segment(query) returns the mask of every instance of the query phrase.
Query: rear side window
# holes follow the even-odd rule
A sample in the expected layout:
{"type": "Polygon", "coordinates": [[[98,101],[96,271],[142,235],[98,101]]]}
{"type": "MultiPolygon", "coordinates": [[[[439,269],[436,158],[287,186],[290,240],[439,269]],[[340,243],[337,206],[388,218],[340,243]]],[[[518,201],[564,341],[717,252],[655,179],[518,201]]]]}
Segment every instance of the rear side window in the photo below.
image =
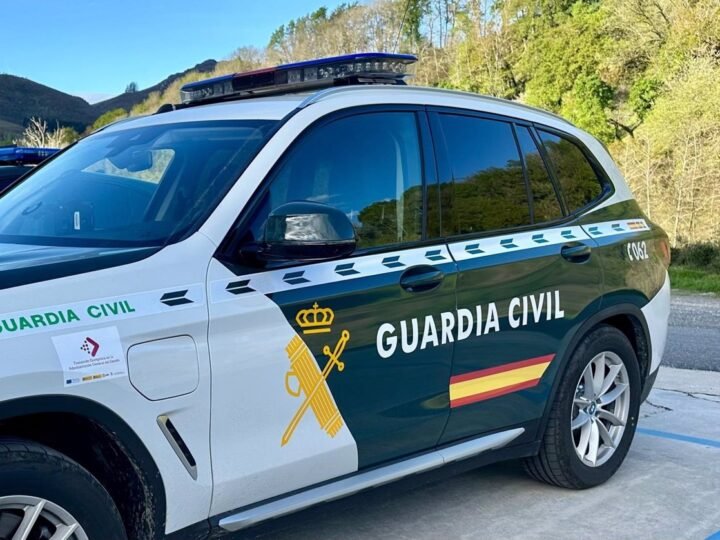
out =
{"type": "Polygon", "coordinates": [[[545,131],[539,130],[540,137],[547,152],[559,183],[569,211],[573,212],[587,205],[600,196],[602,192],[602,185],[592,166],[580,148],[568,139],[545,131]]]}
{"type": "Polygon", "coordinates": [[[530,224],[530,216],[527,191],[520,157],[510,123],[467,116],[440,114],[439,119],[441,124],[454,185],[452,203],[452,234],[464,234],[504,229],[530,224]]]}
{"type": "Polygon", "coordinates": [[[528,128],[521,126],[516,126],[517,136],[524,159],[531,190],[533,203],[534,221],[540,223],[561,218],[563,215],[556,192],[538,148],[528,128]]]}

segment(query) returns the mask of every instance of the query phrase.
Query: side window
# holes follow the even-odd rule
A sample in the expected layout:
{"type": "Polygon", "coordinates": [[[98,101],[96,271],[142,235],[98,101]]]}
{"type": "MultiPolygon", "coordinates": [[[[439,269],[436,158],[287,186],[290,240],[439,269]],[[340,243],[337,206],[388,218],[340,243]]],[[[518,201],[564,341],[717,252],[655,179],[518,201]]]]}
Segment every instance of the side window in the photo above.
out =
{"type": "Polygon", "coordinates": [[[271,178],[269,188],[258,214],[254,217],[251,227],[253,236],[257,241],[269,213],[282,204],[294,201],[312,201],[331,205],[346,213],[354,225],[359,239],[358,247],[363,248],[416,241],[422,238],[422,216],[423,200],[421,155],[415,114],[410,112],[382,112],[362,114],[339,119],[314,129],[302,137],[271,178]]]}
{"type": "Polygon", "coordinates": [[[539,223],[559,219],[563,216],[556,192],[548,173],[543,160],[528,128],[521,126],[516,126],[516,131],[526,167],[532,195],[534,216],[534,222],[539,223]]]}
{"type": "Polygon", "coordinates": [[[540,136],[547,152],[559,183],[569,211],[572,212],[585,206],[601,195],[602,191],[602,185],[593,168],[580,148],[568,139],[539,129],[540,136]]]}
{"type": "Polygon", "coordinates": [[[530,216],[526,185],[521,162],[511,125],[503,122],[468,116],[441,114],[440,119],[454,185],[454,195],[452,203],[452,233],[457,234],[490,231],[530,224],[530,216]]]}

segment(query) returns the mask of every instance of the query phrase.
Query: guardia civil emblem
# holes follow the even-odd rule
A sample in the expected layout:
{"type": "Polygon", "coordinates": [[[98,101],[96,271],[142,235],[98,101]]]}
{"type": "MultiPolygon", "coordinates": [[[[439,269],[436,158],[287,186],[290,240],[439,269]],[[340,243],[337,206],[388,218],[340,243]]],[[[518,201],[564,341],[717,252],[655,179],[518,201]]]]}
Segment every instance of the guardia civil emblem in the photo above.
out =
{"type": "MultiPolygon", "coordinates": [[[[327,362],[321,372],[307,345],[299,335],[294,336],[285,348],[290,362],[290,367],[285,376],[285,387],[287,392],[294,397],[303,397],[303,401],[289,423],[281,439],[281,446],[285,446],[290,440],[300,421],[308,410],[311,410],[319,425],[330,437],[334,437],[343,426],[343,420],[332,396],[326,379],[335,367],[340,373],[346,367],[340,358],[350,338],[350,332],[344,328],[334,346],[324,345],[322,353],[327,357],[327,362]]],[[[301,328],[304,334],[314,334],[331,333],[335,313],[329,308],[320,308],[316,302],[312,308],[299,311],[296,316],[296,321],[301,328]]]]}

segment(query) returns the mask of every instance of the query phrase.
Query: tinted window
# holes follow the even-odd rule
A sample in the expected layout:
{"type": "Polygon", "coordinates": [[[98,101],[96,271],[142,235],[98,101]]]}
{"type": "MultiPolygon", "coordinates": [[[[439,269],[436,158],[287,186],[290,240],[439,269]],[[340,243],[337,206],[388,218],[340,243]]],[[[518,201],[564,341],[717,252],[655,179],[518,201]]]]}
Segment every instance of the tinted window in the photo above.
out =
{"type": "Polygon", "coordinates": [[[195,122],[113,130],[88,137],[36,171],[0,198],[0,241],[55,245],[106,246],[155,246],[171,242],[196,229],[242,173],[276,122],[275,121],[239,121],[195,122]]]}
{"type": "Polygon", "coordinates": [[[593,168],[584,154],[577,145],[565,138],[540,130],[539,132],[544,146],[548,154],[558,180],[569,211],[572,212],[588,204],[601,195],[602,191],[602,186],[593,168]]]}
{"type": "Polygon", "coordinates": [[[453,233],[458,234],[488,231],[530,224],[529,205],[521,162],[511,125],[503,122],[464,116],[442,114],[440,118],[454,183],[452,207],[453,233]]]}
{"type": "Polygon", "coordinates": [[[296,201],[314,201],[334,206],[347,214],[355,227],[361,248],[414,241],[422,238],[422,183],[421,160],[415,113],[389,112],[364,114],[340,119],[312,130],[300,140],[273,176],[260,211],[253,220],[252,231],[255,241],[260,237],[264,223],[270,211],[287,202],[296,201]]]}
{"type": "Polygon", "coordinates": [[[516,131],[521,150],[523,154],[533,199],[534,222],[539,223],[554,220],[562,217],[562,211],[553,185],[543,160],[528,128],[521,126],[516,126],[516,131]]]}

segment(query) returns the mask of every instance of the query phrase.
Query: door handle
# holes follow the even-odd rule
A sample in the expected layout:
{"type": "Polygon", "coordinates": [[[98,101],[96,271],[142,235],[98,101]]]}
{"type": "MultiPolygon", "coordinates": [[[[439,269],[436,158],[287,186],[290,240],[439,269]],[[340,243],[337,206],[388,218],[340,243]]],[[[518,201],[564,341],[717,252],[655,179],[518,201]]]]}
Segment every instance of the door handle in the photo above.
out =
{"type": "Polygon", "coordinates": [[[402,273],[400,280],[400,286],[405,290],[409,292],[421,292],[431,290],[440,285],[444,278],[444,273],[440,270],[432,266],[426,265],[420,265],[409,268],[402,273]]]}
{"type": "Polygon", "coordinates": [[[587,261],[591,255],[592,249],[589,245],[580,243],[565,244],[561,249],[561,256],[570,262],[577,263],[582,263],[587,261]]]}

